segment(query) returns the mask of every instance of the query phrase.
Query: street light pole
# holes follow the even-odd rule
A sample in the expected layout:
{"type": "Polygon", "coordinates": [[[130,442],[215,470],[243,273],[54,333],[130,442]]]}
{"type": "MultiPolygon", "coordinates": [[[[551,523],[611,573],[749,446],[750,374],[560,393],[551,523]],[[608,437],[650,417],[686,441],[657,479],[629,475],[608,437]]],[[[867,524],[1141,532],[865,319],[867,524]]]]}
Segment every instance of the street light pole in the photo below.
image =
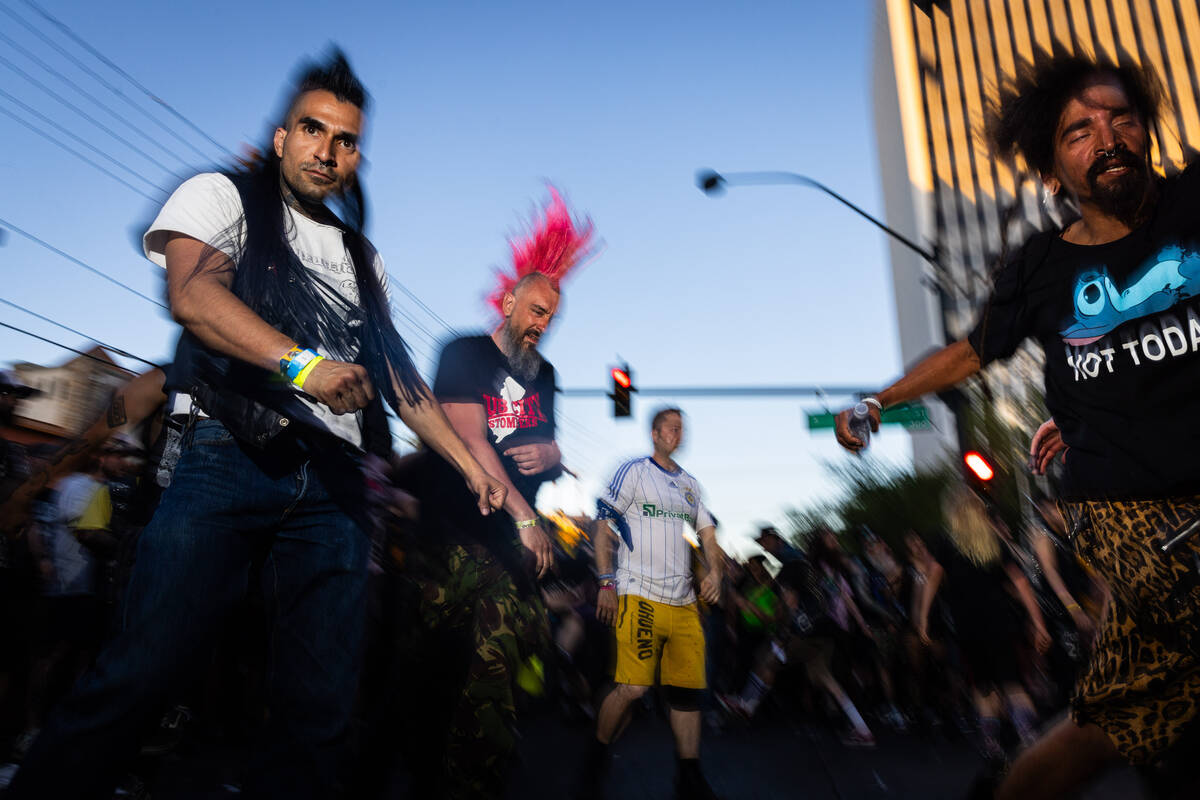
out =
{"type": "MultiPolygon", "coordinates": [[[[711,169],[699,169],[696,174],[696,185],[709,197],[721,196],[728,186],[745,185],[802,185],[817,189],[841,203],[919,255],[932,265],[939,274],[945,274],[945,270],[938,258],[936,244],[933,250],[923,248],[822,183],[802,174],[784,171],[771,171],[719,173],[711,169]]],[[[942,398],[955,418],[957,436],[960,449],[966,441],[965,418],[961,408],[961,395],[955,390],[951,390],[942,398]]],[[[949,342],[950,338],[945,311],[945,291],[939,280],[938,287],[939,304],[944,308],[941,315],[944,335],[949,342]]]]}
{"type": "Polygon", "coordinates": [[[805,175],[783,171],[720,173],[710,169],[697,170],[696,181],[698,188],[710,197],[718,196],[723,193],[728,186],[741,185],[772,185],[795,184],[805,185],[823,192],[849,208],[924,258],[936,267],[941,267],[935,252],[924,249],[827,186],[805,175]]]}

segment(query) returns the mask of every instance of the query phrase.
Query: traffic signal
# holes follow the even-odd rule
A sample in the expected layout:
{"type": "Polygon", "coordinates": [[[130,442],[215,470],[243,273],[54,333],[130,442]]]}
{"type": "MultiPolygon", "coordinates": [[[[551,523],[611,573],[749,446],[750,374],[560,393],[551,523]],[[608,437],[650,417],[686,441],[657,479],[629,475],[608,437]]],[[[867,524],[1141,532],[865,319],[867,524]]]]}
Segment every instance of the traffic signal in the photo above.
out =
{"type": "Polygon", "coordinates": [[[963,463],[966,469],[966,476],[968,481],[975,490],[987,494],[997,473],[995,467],[989,458],[976,450],[970,450],[963,454],[963,463]]]}
{"type": "Polygon", "coordinates": [[[613,416],[618,418],[631,416],[631,393],[637,390],[632,385],[631,372],[627,364],[611,369],[612,383],[612,391],[610,395],[613,401],[613,416]]]}

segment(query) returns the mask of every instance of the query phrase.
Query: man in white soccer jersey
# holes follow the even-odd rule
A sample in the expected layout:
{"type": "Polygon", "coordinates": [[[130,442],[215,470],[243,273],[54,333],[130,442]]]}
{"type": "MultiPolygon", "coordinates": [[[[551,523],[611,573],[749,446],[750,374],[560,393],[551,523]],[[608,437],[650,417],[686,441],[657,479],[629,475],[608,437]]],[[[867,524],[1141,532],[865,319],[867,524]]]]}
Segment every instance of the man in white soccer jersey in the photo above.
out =
{"type": "Polygon", "coordinates": [[[595,550],[599,582],[597,617],[616,628],[616,686],[605,698],[598,713],[596,734],[584,770],[585,794],[600,797],[610,744],[619,732],[630,706],[654,684],[657,670],[670,708],[670,722],[675,738],[677,759],[676,798],[704,800],[716,797],[702,775],[698,759],[701,728],[700,699],[705,686],[705,643],[693,581],[692,546],[684,535],[685,525],[693,528],[701,544],[707,573],[700,585],[700,598],[710,605],[719,602],[723,556],[716,540],[716,522],[701,501],[698,482],[671,458],[683,439],[682,411],[667,407],[654,416],[651,427],[654,455],[628,461],[619,468],[598,503],[598,527],[595,550]],[[614,546],[617,552],[617,569],[612,569],[614,546]]]}

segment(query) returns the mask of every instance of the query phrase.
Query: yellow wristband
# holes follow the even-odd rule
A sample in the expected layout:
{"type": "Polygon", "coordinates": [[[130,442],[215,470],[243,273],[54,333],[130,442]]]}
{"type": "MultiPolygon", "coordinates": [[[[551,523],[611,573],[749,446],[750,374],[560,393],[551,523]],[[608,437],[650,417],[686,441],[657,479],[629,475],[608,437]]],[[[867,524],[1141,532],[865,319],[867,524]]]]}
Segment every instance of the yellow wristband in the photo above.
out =
{"type": "Polygon", "coordinates": [[[291,382],[299,388],[303,388],[305,382],[309,374],[312,372],[316,365],[326,358],[318,355],[309,362],[297,375],[291,382]]]}
{"type": "Polygon", "coordinates": [[[539,522],[538,518],[533,518],[525,520],[516,521],[514,526],[518,529],[523,529],[535,527],[539,522]]]}

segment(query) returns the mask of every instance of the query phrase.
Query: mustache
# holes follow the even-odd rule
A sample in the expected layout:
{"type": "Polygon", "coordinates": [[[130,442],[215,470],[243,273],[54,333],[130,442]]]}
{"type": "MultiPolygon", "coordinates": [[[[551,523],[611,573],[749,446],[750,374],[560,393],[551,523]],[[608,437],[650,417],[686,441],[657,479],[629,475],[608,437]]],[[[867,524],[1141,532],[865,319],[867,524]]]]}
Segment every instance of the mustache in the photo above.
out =
{"type": "Polygon", "coordinates": [[[1145,166],[1143,162],[1127,149],[1119,148],[1115,153],[1099,158],[1089,169],[1087,175],[1089,181],[1094,181],[1106,170],[1115,167],[1126,167],[1132,171],[1145,172],[1145,166]]]}
{"type": "Polygon", "coordinates": [[[300,169],[305,171],[310,170],[318,172],[333,180],[335,176],[331,174],[327,165],[323,162],[314,160],[309,162],[301,162],[300,169]]]}

